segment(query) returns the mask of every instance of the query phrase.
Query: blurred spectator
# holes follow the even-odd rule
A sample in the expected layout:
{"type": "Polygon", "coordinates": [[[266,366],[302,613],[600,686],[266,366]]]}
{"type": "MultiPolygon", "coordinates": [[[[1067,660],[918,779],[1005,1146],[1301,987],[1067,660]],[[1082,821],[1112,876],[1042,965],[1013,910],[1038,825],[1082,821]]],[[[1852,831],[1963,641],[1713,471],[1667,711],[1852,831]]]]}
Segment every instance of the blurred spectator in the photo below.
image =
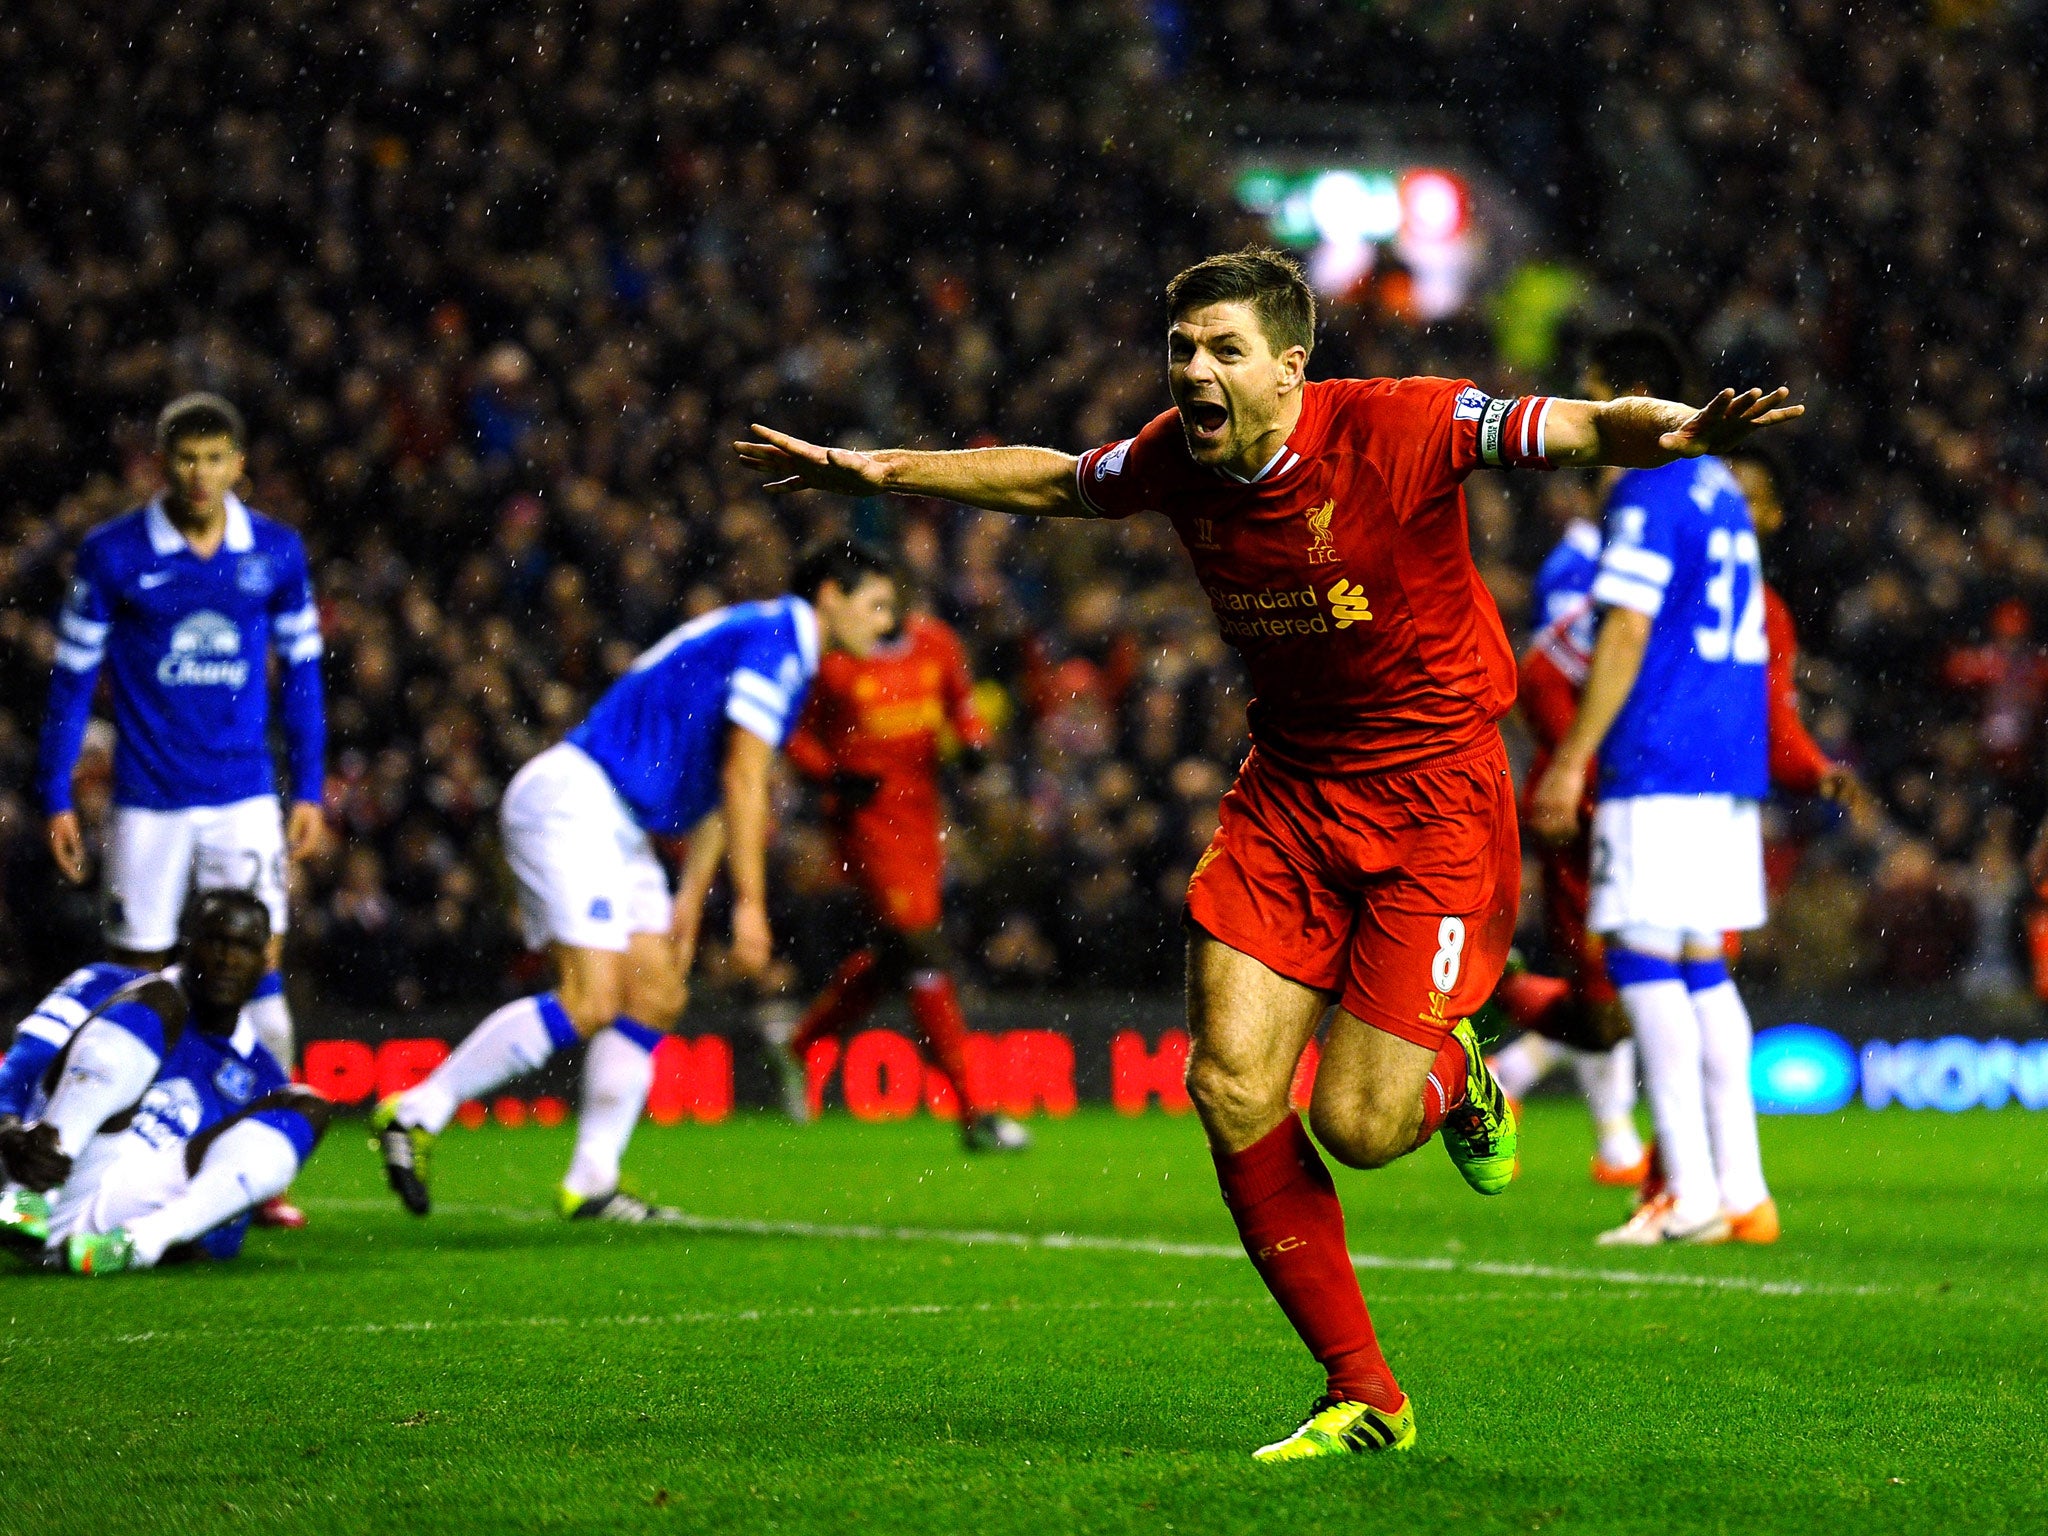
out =
{"type": "MultiPolygon", "coordinates": [[[[2010,852],[2042,812],[2048,661],[2018,621],[2048,601],[2048,297],[2034,255],[2048,236],[2047,105],[2041,7],[1998,7],[1967,29],[1927,26],[1913,7],[1480,0],[1458,7],[866,0],[597,0],[577,6],[137,0],[111,25],[52,0],[19,0],[0,15],[0,55],[20,107],[0,123],[0,986],[19,994],[92,948],[92,896],[55,887],[25,784],[69,554],[85,529],[148,494],[147,421],[180,389],[223,390],[251,417],[250,499],[307,535],[330,642],[331,806],[344,846],[301,873],[298,947],[332,994],[384,1006],[505,987],[514,955],[495,844],[495,801],[507,778],[668,627],[719,602],[773,592],[807,539],[849,527],[896,536],[921,587],[970,642],[997,748],[953,806],[959,941],[992,985],[1173,983],[1178,901],[1243,743],[1243,681],[1163,524],[1042,527],[942,506],[766,502],[723,445],[763,417],[828,441],[1092,443],[1133,431],[1163,404],[1156,294],[1178,266],[1260,233],[1231,210],[1229,149],[1240,106],[1265,126],[1421,121],[1470,143],[1555,253],[1584,267],[1590,314],[1652,313],[1697,340],[1713,381],[1788,382],[1808,404],[1773,575],[1798,616],[1820,734],[1885,793],[1888,815],[1866,830],[1822,827],[1773,964],[1858,950],[1887,982],[2000,977],[2010,958],[2010,852]]],[[[1317,373],[1442,371],[1512,388],[1569,386],[1518,374],[1492,351],[1515,317],[1478,312],[1420,330],[1380,303],[1331,305],[1317,373]]],[[[1490,482],[1473,495],[1474,547],[1511,627],[1554,527],[1589,508],[1584,480],[1490,482]]],[[[790,798],[777,895],[796,970],[814,970],[845,894],[790,798]]]]}

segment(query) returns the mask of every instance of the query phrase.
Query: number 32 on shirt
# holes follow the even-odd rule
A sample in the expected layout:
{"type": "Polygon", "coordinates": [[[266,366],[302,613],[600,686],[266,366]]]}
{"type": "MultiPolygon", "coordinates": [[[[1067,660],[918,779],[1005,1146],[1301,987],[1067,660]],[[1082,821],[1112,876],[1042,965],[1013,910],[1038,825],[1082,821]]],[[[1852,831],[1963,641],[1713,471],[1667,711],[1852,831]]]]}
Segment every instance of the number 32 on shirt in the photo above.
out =
{"type": "Polygon", "coordinates": [[[1751,530],[1711,529],[1706,550],[1710,573],[1703,594],[1715,621],[1694,627],[1695,653],[1705,662],[1762,665],[1769,660],[1759,541],[1751,530]]]}

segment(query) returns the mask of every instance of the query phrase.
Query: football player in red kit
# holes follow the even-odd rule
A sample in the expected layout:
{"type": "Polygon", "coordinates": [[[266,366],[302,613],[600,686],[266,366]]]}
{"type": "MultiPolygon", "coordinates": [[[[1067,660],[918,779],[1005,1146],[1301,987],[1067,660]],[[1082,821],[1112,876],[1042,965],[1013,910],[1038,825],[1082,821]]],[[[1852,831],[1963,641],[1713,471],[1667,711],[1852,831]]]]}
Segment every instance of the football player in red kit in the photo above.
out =
{"type": "Polygon", "coordinates": [[[790,1110],[806,1117],[817,1108],[808,1067],[814,1047],[852,1032],[891,991],[906,986],[910,1011],[931,1060],[950,1082],[960,1106],[963,1140],[972,1151],[1022,1150],[1030,1141],[1022,1125],[975,1102],[966,1068],[967,1031],[940,922],[943,857],[939,777],[944,740],[949,731],[969,752],[981,749],[987,733],[971,702],[971,679],[964,650],[953,630],[928,613],[908,613],[896,637],[862,660],[838,651],[823,658],[804,715],[786,750],[797,769],[825,790],[843,867],[862,894],[877,933],[873,942],[848,957],[798,1025],[787,1049],[806,1086],[788,1097],[790,1110]]]}
{"type": "Polygon", "coordinates": [[[1479,466],[1652,465],[1717,449],[1794,410],[1778,395],[1724,393],[1702,411],[1670,402],[1494,398],[1464,380],[1307,380],[1315,302],[1297,264],[1277,252],[1251,250],[1198,262],[1167,286],[1169,409],[1133,437],[1074,456],[1041,447],[866,452],[822,447],[762,427],[737,450],[779,490],[920,494],[1018,514],[1112,517],[1155,511],[1172,521],[1221,626],[1251,675],[1251,748],[1187,892],[1189,1088],[1210,1143],[1225,1201],[1258,1273],[1328,1376],[1325,1392],[1296,1432],[1254,1453],[1264,1461],[1409,1447],[1416,1414],[1379,1348],[1347,1248],[1342,1208],[1315,1141],[1350,1167],[1382,1167],[1441,1131],[1454,1164],[1481,1193],[1501,1192],[1515,1172],[1515,1125],[1467,1022],[1500,978],[1517,907],[1520,855],[1512,784],[1496,722],[1514,700],[1515,659],[1470,553],[1462,480],[1479,466]],[[1288,1102],[1297,1060],[1329,1014],[1311,1108],[1314,1142],[1288,1102]]]}

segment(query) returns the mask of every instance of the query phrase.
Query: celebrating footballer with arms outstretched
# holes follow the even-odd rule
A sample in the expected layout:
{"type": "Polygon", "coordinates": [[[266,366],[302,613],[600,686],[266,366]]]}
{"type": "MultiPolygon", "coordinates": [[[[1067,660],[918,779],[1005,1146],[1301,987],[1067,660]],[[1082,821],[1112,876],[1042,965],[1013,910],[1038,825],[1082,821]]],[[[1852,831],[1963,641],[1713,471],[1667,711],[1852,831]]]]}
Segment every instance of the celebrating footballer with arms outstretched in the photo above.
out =
{"type": "Polygon", "coordinates": [[[1499,1194],[1514,1176],[1516,1125],[1465,1021],[1499,981],[1514,924],[1521,862],[1512,783],[1496,722],[1514,702],[1515,658],[1470,555],[1462,480],[1478,467],[1652,466],[1725,448],[1760,426],[1798,414],[1782,392],[1724,392],[1703,409],[1640,397],[1603,402],[1491,397],[1467,381],[1428,378],[1308,381],[1315,303],[1298,265],[1280,253],[1250,250],[1200,261],[1167,285],[1168,382],[1174,405],[1132,437],[1076,456],[1032,446],[945,452],[831,450],[762,427],[737,449],[779,492],[909,493],[1026,515],[1114,517],[1152,510],[1171,519],[1227,637],[1250,670],[1252,750],[1221,807],[1221,825],[1187,892],[1189,1087],[1210,1142],[1225,1200],[1256,1269],[1328,1376],[1326,1391],[1295,1433],[1255,1453],[1272,1460],[1412,1446],[1415,1412],[1380,1351],[1346,1246],[1342,1211],[1328,1170],[1287,1100],[1298,1057],[1334,1003],[1309,1117],[1317,1140],[1348,1167],[1383,1167],[1443,1131],[1447,1152],[1475,1190],[1499,1194]]]}

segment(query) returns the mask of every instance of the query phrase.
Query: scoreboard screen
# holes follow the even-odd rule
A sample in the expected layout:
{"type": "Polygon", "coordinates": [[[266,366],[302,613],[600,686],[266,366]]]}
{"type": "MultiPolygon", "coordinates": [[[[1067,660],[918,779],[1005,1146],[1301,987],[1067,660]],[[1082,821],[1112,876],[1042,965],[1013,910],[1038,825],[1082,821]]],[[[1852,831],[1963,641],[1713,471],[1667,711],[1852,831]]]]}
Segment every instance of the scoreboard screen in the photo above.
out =
{"type": "Polygon", "coordinates": [[[1248,162],[1240,167],[1234,186],[1239,206],[1262,217],[1276,243],[1302,252],[1313,285],[1332,298],[1359,297],[1394,267],[1404,280],[1396,308],[1425,323],[1462,310],[1469,299],[1480,250],[1472,189],[1455,171],[1432,165],[1368,166],[1353,164],[1248,162]]]}

